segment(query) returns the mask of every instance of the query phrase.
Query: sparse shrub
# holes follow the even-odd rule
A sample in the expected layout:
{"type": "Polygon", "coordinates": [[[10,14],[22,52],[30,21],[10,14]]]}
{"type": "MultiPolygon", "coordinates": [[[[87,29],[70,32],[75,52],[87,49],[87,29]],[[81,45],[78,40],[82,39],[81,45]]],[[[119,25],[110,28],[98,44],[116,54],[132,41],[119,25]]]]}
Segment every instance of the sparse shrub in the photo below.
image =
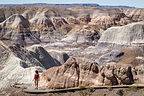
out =
{"type": "Polygon", "coordinates": [[[106,96],[106,94],[103,95],[106,96]]]}
{"type": "MultiPolygon", "coordinates": [[[[89,87],[85,90],[81,90],[79,93],[80,96],[91,96],[92,94],[95,90],[96,89],[92,88],[89,87]]],[[[86,87],[81,87],[84,88],[86,87]]]]}
{"type": "Polygon", "coordinates": [[[96,90],[93,88],[88,87],[88,89],[87,87],[88,92],[94,92],[96,90]]]}
{"type": "Polygon", "coordinates": [[[15,81],[14,85],[20,85],[22,83],[16,82],[15,81]]]}
{"type": "Polygon", "coordinates": [[[53,88],[53,90],[56,90],[56,88],[53,88]]]}
{"type": "Polygon", "coordinates": [[[79,93],[80,96],[87,96],[87,94],[86,90],[81,90],[79,93]]]}
{"type": "Polygon", "coordinates": [[[70,93],[68,96],[72,96],[70,93]]]}
{"type": "Polygon", "coordinates": [[[110,86],[109,86],[106,88],[110,91],[112,91],[112,87],[110,86]]]}
{"type": "Polygon", "coordinates": [[[127,88],[124,90],[128,91],[131,91],[131,88],[127,88]]]}
{"type": "Polygon", "coordinates": [[[124,95],[124,91],[121,89],[117,90],[117,93],[116,94],[120,95],[118,96],[123,96],[124,95]]]}
{"type": "Polygon", "coordinates": [[[51,93],[47,95],[49,96],[54,96],[51,94],[51,93]]]}
{"type": "Polygon", "coordinates": [[[78,87],[81,88],[87,88],[82,84],[80,83],[78,87]]]}
{"type": "Polygon", "coordinates": [[[140,89],[136,86],[129,86],[129,88],[126,88],[126,91],[131,91],[138,92],[136,91],[140,89]]]}
{"type": "Polygon", "coordinates": [[[136,91],[140,89],[136,86],[133,86],[131,87],[132,91],[136,92],[138,92],[136,91]]]}
{"type": "Polygon", "coordinates": [[[93,94],[92,93],[96,90],[93,88],[88,87],[87,89],[87,93],[89,96],[93,94]]]}
{"type": "Polygon", "coordinates": [[[10,40],[12,39],[1,37],[0,36],[0,40],[10,40]]]}
{"type": "Polygon", "coordinates": [[[144,87],[142,90],[144,91],[144,87]]]}
{"type": "Polygon", "coordinates": [[[47,76],[47,81],[50,81],[52,79],[48,77],[47,76]]]}
{"type": "Polygon", "coordinates": [[[27,89],[27,86],[23,86],[20,88],[24,89],[27,89]]]}

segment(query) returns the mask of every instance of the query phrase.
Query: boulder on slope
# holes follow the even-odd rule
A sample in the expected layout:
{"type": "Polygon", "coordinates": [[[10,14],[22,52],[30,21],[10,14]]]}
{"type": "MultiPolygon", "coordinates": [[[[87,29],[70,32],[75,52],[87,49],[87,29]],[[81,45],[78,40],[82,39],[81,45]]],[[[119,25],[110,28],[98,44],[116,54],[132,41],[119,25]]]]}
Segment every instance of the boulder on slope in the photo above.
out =
{"type": "Polygon", "coordinates": [[[99,80],[97,81],[104,85],[124,85],[133,84],[134,82],[134,80],[132,72],[132,67],[128,65],[122,64],[124,65],[119,65],[113,62],[109,63],[103,67],[102,68],[97,78],[99,80]]]}

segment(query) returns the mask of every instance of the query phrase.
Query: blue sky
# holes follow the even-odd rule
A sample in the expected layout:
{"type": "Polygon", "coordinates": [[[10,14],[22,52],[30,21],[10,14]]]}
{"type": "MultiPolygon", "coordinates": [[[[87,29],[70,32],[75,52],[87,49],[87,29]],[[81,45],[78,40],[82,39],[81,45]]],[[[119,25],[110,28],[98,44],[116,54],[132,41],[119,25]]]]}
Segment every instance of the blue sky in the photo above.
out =
{"type": "Polygon", "coordinates": [[[58,4],[62,4],[65,3],[63,4],[76,3],[96,3],[102,5],[119,5],[134,6],[140,8],[144,8],[144,0],[0,0],[0,4],[16,4],[31,3],[52,3],[56,4],[54,3],[58,4]]]}

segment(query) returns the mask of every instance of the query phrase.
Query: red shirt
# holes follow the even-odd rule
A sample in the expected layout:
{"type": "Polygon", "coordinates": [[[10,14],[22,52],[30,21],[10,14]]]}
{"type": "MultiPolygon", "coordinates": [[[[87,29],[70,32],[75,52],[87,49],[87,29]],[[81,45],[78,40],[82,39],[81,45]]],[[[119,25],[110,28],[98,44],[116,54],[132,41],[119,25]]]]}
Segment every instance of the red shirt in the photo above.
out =
{"type": "Polygon", "coordinates": [[[39,79],[39,74],[35,74],[34,78],[35,80],[39,79]]]}

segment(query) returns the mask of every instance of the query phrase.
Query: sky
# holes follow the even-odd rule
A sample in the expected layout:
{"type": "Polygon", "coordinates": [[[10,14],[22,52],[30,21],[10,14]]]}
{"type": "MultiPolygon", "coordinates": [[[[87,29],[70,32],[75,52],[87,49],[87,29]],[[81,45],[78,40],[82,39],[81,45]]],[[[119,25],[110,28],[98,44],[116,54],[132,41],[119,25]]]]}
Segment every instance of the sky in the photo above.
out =
{"type": "Polygon", "coordinates": [[[43,3],[58,4],[64,4],[79,3],[96,3],[102,5],[116,5],[114,6],[121,5],[130,6],[140,8],[144,8],[144,0],[0,0],[0,4],[18,4],[33,3],[43,3]]]}

